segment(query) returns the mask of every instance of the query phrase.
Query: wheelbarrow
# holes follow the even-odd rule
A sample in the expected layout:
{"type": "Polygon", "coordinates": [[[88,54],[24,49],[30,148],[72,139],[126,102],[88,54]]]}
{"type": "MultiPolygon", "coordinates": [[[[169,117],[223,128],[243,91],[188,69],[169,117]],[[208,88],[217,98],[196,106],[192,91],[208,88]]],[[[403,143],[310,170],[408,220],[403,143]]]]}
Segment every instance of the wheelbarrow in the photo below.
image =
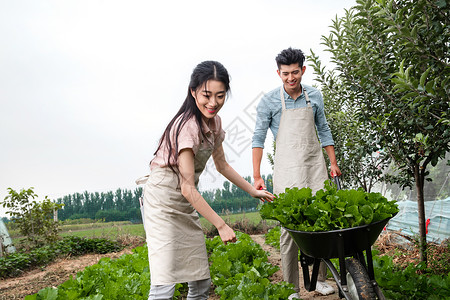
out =
{"type": "MultiPolygon", "coordinates": [[[[304,286],[307,291],[314,291],[316,287],[320,261],[323,261],[330,271],[339,289],[339,297],[350,300],[363,299],[378,299],[383,300],[385,298],[375,279],[372,257],[371,247],[377,239],[390,218],[389,218],[366,225],[344,229],[320,232],[315,232],[297,231],[284,227],[289,233],[301,251],[300,258],[304,280],[304,286]],[[338,257],[340,273],[337,271],[330,259],[338,257]],[[309,265],[313,265],[311,277],[309,273],[309,265]]],[[[335,177],[338,188],[340,188],[339,179],[335,177]]]]}

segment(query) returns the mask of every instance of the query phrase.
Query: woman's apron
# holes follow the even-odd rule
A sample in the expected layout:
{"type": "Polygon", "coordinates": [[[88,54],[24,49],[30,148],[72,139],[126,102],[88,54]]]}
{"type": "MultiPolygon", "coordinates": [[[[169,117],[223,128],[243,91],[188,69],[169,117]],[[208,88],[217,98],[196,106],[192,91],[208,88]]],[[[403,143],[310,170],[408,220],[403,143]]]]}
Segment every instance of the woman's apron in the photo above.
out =
{"type": "MultiPolygon", "coordinates": [[[[208,259],[203,231],[199,219],[198,213],[187,200],[182,196],[177,175],[168,167],[157,167],[152,170],[144,187],[143,216],[150,267],[151,285],[163,285],[201,280],[210,278],[208,259]]],[[[194,157],[195,173],[195,183],[197,186],[199,177],[212,153],[212,149],[199,149],[194,157]]]]}
{"type": "MultiPolygon", "coordinates": [[[[280,94],[282,106],[282,111],[280,123],[276,139],[273,180],[274,190],[274,194],[284,193],[286,188],[291,188],[296,187],[300,188],[307,187],[311,188],[313,193],[324,187],[324,181],[328,179],[327,169],[320,144],[317,137],[315,126],[313,110],[307,92],[304,87],[303,90],[307,103],[307,107],[296,108],[292,109],[286,109],[283,86],[280,89],[280,94]]],[[[282,261],[282,268],[284,280],[295,285],[295,290],[299,292],[298,247],[292,239],[287,231],[282,227],[280,243],[280,249],[282,261]]],[[[319,281],[325,280],[326,272],[326,266],[321,263],[319,274],[319,281]]]]}

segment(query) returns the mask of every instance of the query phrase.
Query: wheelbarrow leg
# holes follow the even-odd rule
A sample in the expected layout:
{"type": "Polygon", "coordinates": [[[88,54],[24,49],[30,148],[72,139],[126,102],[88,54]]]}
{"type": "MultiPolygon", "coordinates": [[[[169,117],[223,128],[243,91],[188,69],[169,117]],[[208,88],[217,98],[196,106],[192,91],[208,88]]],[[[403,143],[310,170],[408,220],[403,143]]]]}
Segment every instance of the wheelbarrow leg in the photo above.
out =
{"type": "Polygon", "coordinates": [[[304,284],[305,289],[310,292],[315,290],[317,281],[319,268],[321,260],[322,259],[314,258],[307,256],[301,252],[301,257],[300,255],[302,271],[303,272],[304,284]],[[309,265],[312,260],[313,262],[313,267],[311,277],[309,274],[309,265]]]}
{"type": "MultiPolygon", "coordinates": [[[[367,233],[367,239],[366,248],[365,253],[366,251],[367,266],[365,265],[363,266],[367,267],[367,272],[372,285],[375,292],[379,300],[384,300],[386,299],[383,294],[380,288],[375,279],[373,264],[372,254],[371,250],[371,246],[370,242],[368,238],[369,235],[367,233]]],[[[364,256],[362,256],[362,260],[364,261],[364,256]]],[[[370,231],[370,229],[367,230],[370,231]]]]}
{"type": "MultiPolygon", "coordinates": [[[[365,249],[366,254],[367,264],[367,268],[368,274],[370,279],[373,280],[375,279],[373,265],[372,254],[371,250],[371,246],[368,236],[369,238],[369,234],[367,234],[366,237],[366,251],[365,249]]],[[[369,227],[366,231],[370,231],[369,227]]]]}
{"type": "Polygon", "coordinates": [[[353,257],[359,261],[367,271],[367,268],[368,270],[366,260],[363,252],[361,251],[362,252],[357,252],[353,257]]]}
{"type": "Polygon", "coordinates": [[[346,270],[345,260],[344,245],[344,239],[342,235],[343,234],[339,234],[337,239],[338,243],[338,255],[339,261],[340,273],[339,296],[342,298],[344,296],[347,298],[346,292],[348,292],[347,282],[346,275],[347,271],[346,270]]]}

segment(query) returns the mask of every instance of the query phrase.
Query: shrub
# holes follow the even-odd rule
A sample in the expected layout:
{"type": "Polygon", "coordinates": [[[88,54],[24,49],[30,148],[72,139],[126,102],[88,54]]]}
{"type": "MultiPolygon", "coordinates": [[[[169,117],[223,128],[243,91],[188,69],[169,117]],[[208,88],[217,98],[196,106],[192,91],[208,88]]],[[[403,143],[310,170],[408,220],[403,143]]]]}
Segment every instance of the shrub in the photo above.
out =
{"type": "Polygon", "coordinates": [[[118,242],[100,238],[90,239],[71,236],[61,240],[39,248],[36,248],[28,252],[19,252],[11,254],[5,257],[0,257],[0,278],[19,276],[24,271],[29,269],[47,264],[57,258],[67,256],[78,256],[90,253],[96,253],[101,254],[119,251],[123,248],[118,242]]]}

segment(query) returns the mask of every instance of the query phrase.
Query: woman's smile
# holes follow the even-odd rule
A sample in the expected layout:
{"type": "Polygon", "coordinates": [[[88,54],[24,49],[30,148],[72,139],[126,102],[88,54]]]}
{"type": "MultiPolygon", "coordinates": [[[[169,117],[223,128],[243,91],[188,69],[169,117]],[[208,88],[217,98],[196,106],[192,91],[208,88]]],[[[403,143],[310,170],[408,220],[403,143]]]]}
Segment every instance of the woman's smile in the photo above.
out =
{"type": "Polygon", "coordinates": [[[196,90],[191,92],[196,102],[196,104],[202,115],[205,120],[213,118],[219,111],[222,107],[225,101],[226,97],[226,89],[224,83],[220,81],[214,80],[208,80],[204,85],[196,90]]]}

